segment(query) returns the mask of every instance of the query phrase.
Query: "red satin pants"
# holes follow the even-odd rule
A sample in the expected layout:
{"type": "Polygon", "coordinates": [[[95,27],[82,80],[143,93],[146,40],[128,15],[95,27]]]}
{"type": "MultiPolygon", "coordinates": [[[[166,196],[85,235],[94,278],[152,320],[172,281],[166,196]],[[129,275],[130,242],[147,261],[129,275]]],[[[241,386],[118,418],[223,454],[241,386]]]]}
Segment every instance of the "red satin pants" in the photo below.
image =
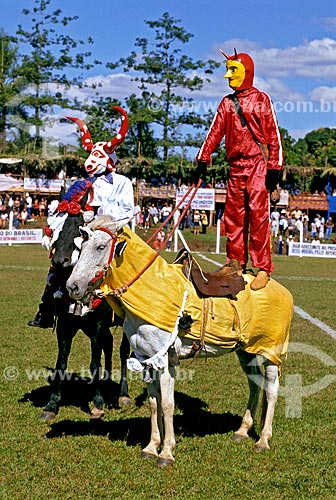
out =
{"type": "Polygon", "coordinates": [[[227,238],[227,243],[226,248],[228,260],[237,259],[241,264],[245,268],[248,261],[248,253],[250,253],[252,266],[270,273],[274,270],[274,266],[271,260],[270,237],[269,206],[269,195],[265,185],[265,164],[257,162],[253,169],[245,169],[231,168],[227,189],[227,194],[224,215],[224,221],[227,238]]]}

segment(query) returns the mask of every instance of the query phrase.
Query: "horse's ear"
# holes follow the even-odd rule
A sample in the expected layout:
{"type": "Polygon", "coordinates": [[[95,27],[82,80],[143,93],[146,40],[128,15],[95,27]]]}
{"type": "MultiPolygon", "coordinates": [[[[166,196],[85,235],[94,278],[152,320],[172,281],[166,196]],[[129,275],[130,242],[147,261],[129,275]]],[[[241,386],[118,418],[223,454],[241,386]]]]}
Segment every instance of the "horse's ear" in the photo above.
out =
{"type": "Polygon", "coordinates": [[[63,186],[62,185],[58,196],[58,200],[61,201],[62,201],[63,196],[65,192],[65,187],[63,186]]]}
{"type": "Polygon", "coordinates": [[[87,203],[88,198],[88,194],[90,193],[86,192],[84,196],[83,196],[79,202],[79,203],[81,207],[83,211],[87,203]]]}
{"type": "Polygon", "coordinates": [[[86,241],[89,239],[92,234],[92,232],[88,227],[80,226],[79,228],[79,232],[82,238],[86,241]]]}

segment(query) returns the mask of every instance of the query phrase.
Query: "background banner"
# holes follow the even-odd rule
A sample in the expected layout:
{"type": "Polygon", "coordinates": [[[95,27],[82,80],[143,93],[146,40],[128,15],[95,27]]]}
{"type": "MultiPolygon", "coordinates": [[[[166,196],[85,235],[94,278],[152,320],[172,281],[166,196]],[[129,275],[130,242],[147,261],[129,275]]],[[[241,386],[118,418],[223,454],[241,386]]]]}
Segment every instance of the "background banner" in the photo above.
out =
{"type": "Polygon", "coordinates": [[[42,229],[13,229],[11,230],[7,229],[5,230],[0,230],[0,244],[10,244],[21,243],[19,244],[28,243],[37,243],[41,244],[42,240],[42,229]]]}

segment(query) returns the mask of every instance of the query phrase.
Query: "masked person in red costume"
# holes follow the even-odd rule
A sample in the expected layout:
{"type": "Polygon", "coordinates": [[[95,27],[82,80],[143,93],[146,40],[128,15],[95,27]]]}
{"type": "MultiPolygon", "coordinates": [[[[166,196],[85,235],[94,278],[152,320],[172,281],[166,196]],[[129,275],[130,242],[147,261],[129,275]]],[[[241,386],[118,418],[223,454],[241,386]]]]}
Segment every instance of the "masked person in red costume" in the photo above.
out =
{"type": "Polygon", "coordinates": [[[279,130],[273,106],[270,97],[265,93],[253,87],[254,65],[252,58],[247,54],[241,53],[229,56],[219,49],[226,58],[227,71],[225,75],[234,93],[224,97],[220,103],[205,140],[196,157],[198,165],[195,176],[195,180],[202,178],[211,159],[211,154],[216,151],[224,137],[227,156],[230,168],[224,216],[224,221],[227,237],[227,244],[226,248],[228,261],[235,259],[241,263],[242,269],[246,268],[249,252],[253,268],[258,268],[257,274],[250,286],[252,290],[258,290],[265,287],[274,268],[271,258],[270,245],[269,192],[275,193],[283,163],[283,154],[279,130]]]}

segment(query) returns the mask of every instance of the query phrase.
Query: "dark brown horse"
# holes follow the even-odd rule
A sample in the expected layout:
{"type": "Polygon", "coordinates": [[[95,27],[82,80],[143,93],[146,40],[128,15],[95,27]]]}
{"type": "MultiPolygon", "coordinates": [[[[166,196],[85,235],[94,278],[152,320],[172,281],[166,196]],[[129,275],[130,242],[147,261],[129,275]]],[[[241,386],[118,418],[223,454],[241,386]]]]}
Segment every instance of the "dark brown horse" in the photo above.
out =
{"type": "MultiPolygon", "coordinates": [[[[53,245],[52,255],[52,282],[47,285],[44,294],[50,297],[54,304],[56,321],[56,330],[58,346],[58,354],[55,369],[51,379],[51,396],[41,415],[41,419],[49,421],[55,417],[59,410],[62,397],[62,382],[66,377],[66,370],[73,339],[78,331],[82,330],[91,342],[91,360],[90,365],[91,379],[90,386],[93,393],[93,400],[94,406],[91,412],[91,418],[102,418],[104,414],[104,400],[102,390],[102,381],[110,379],[112,371],[112,361],[113,337],[109,327],[123,324],[116,315],[112,321],[111,309],[104,299],[96,307],[85,315],[79,314],[78,308],[74,302],[70,300],[65,284],[73,269],[72,265],[73,253],[75,249],[75,239],[81,235],[79,229],[84,223],[83,212],[87,199],[87,192],[79,202],[81,210],[78,214],[68,213],[62,229],[57,239],[53,245]],[[102,352],[105,355],[104,371],[102,370],[101,361],[102,352]],[[73,312],[68,311],[71,305],[73,312]]],[[[124,335],[120,347],[121,371],[119,405],[126,405],[130,403],[126,374],[126,360],[129,355],[129,342],[124,335]]],[[[64,213],[58,216],[65,217],[64,213]]]]}

